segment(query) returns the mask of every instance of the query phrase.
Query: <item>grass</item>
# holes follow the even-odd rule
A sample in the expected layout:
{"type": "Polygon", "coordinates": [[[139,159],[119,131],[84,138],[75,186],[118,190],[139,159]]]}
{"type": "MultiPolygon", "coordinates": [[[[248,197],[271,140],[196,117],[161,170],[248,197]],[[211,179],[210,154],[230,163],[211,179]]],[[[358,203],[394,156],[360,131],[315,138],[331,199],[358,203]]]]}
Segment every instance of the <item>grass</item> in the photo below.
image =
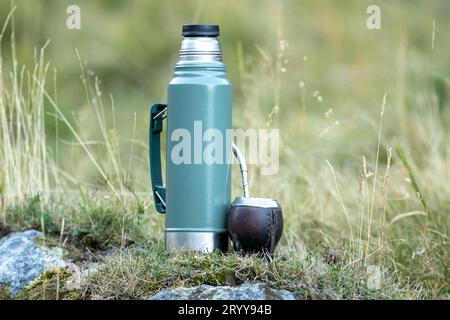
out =
{"type": "Polygon", "coordinates": [[[68,285],[72,275],[70,271],[57,269],[48,271],[30,285],[18,297],[11,297],[4,293],[2,298],[27,299],[144,299],[166,288],[196,286],[201,284],[220,285],[238,285],[246,281],[268,283],[274,288],[285,289],[294,292],[298,299],[419,299],[424,297],[423,290],[400,280],[383,270],[380,284],[375,288],[370,285],[370,276],[365,268],[347,266],[336,250],[331,254],[328,248],[318,247],[314,252],[299,256],[297,252],[282,249],[269,264],[257,255],[242,257],[231,254],[214,253],[207,256],[193,252],[179,252],[172,255],[167,254],[161,241],[155,241],[124,248],[102,260],[102,267],[82,281],[81,285],[75,287],[68,285]]]}
{"type": "Polygon", "coordinates": [[[282,245],[272,261],[268,262],[257,255],[243,257],[233,254],[219,254],[204,255],[193,252],[179,252],[172,256],[165,252],[161,238],[164,227],[160,224],[152,224],[139,216],[139,208],[130,208],[135,215],[135,219],[123,221],[109,201],[99,201],[97,206],[88,208],[78,207],[69,209],[63,204],[51,207],[41,206],[39,197],[34,197],[22,206],[11,207],[7,211],[7,224],[11,231],[32,228],[45,228],[47,236],[41,244],[49,247],[60,246],[66,249],[68,259],[77,263],[85,260],[83,252],[92,252],[101,262],[102,267],[82,282],[81,286],[72,288],[66,284],[72,274],[70,270],[51,270],[43,275],[16,297],[9,297],[5,291],[1,297],[11,299],[140,299],[148,297],[165,288],[181,286],[195,286],[203,283],[214,285],[237,285],[245,281],[260,281],[268,283],[275,288],[291,290],[301,299],[418,299],[427,297],[426,292],[420,285],[404,279],[398,274],[379,266],[380,282],[376,287],[370,286],[370,274],[367,266],[359,263],[349,263],[345,246],[330,247],[322,243],[315,243],[312,248],[308,248],[298,241],[295,246],[282,245]],[[101,253],[116,247],[122,248],[105,259],[101,253]],[[61,217],[67,217],[62,228],[61,217]],[[128,230],[124,239],[122,229],[128,230]],[[143,230],[148,230],[151,234],[142,234],[143,230]]]}
{"type": "MultiPolygon", "coordinates": [[[[102,29],[102,61],[90,51],[87,37],[48,30],[60,15],[43,4],[32,4],[47,10],[49,26],[41,28],[14,23],[15,18],[32,23],[21,3],[10,13],[0,14],[3,27],[0,38],[0,232],[37,228],[45,233],[47,245],[73,246],[77,255],[91,251],[99,255],[110,247],[119,248],[118,252],[104,259],[104,266],[75,290],[66,289],[67,271],[51,271],[26,290],[19,298],[48,298],[121,299],[144,298],[166,287],[211,284],[237,284],[247,280],[268,282],[274,287],[292,290],[302,298],[370,299],[374,298],[413,299],[449,298],[449,228],[450,106],[448,45],[443,38],[449,23],[443,13],[448,12],[448,4],[444,0],[428,11],[428,2],[383,4],[383,20],[388,31],[370,32],[358,25],[365,7],[359,1],[347,6],[308,4],[300,9],[295,1],[276,6],[265,2],[257,13],[251,5],[232,1],[228,4],[186,2],[177,11],[170,5],[136,3],[126,9],[129,14],[154,10],[174,17],[174,26],[157,32],[148,26],[137,28],[122,19],[124,15],[101,1],[88,7],[91,13],[110,27],[102,29]],[[151,101],[164,100],[163,85],[170,76],[171,56],[177,50],[179,26],[187,20],[207,16],[225,27],[221,40],[235,93],[234,124],[237,128],[280,128],[280,172],[274,176],[261,176],[258,165],[249,168],[252,195],[277,198],[283,207],[286,228],[273,263],[254,256],[177,254],[171,258],[162,250],[163,218],[154,213],[149,184],[146,132],[148,107],[151,101]],[[31,30],[46,30],[42,43],[35,43],[40,49],[29,48],[31,30]],[[266,37],[245,19],[235,19],[233,15],[252,16],[262,31],[270,26],[266,37]],[[382,275],[380,287],[376,289],[369,285],[374,269],[382,275]],[[57,61],[53,69],[46,60],[45,54],[57,61]],[[276,18],[268,22],[265,15],[276,11],[276,18]],[[121,37],[122,28],[134,37],[121,37]],[[423,12],[431,12],[429,19],[423,17],[423,12]],[[402,25],[394,22],[404,17],[402,25]],[[294,21],[302,21],[301,29],[294,21]],[[166,40],[155,43],[156,37],[166,40]]],[[[240,192],[238,172],[236,168],[233,173],[233,196],[240,192]]],[[[91,22],[88,18],[83,24],[88,29],[91,22]]]]}
{"type": "Polygon", "coordinates": [[[49,239],[59,239],[61,244],[65,243],[94,250],[103,249],[109,246],[119,246],[152,238],[143,231],[149,228],[161,229],[161,224],[155,225],[148,221],[148,217],[143,216],[141,204],[131,205],[119,215],[118,208],[122,205],[103,200],[89,206],[78,206],[68,207],[66,203],[59,203],[54,202],[50,205],[44,205],[37,195],[21,205],[11,206],[6,211],[7,218],[5,225],[11,230],[20,230],[32,228],[42,230],[49,239]]]}
{"type": "Polygon", "coordinates": [[[221,285],[235,285],[247,281],[255,281],[268,283],[275,288],[286,289],[294,292],[302,299],[328,299],[415,298],[420,297],[420,293],[407,286],[398,287],[398,283],[386,276],[383,280],[382,289],[377,290],[367,287],[367,274],[365,269],[361,269],[345,267],[342,261],[326,262],[323,254],[316,253],[300,258],[296,253],[282,250],[270,264],[257,256],[241,257],[230,255],[215,254],[211,255],[199,255],[195,253],[178,253],[171,257],[164,251],[162,242],[125,250],[110,259],[105,266],[89,280],[88,290],[92,298],[111,299],[133,299],[150,296],[165,288],[180,286],[188,287],[202,284],[221,285]]]}

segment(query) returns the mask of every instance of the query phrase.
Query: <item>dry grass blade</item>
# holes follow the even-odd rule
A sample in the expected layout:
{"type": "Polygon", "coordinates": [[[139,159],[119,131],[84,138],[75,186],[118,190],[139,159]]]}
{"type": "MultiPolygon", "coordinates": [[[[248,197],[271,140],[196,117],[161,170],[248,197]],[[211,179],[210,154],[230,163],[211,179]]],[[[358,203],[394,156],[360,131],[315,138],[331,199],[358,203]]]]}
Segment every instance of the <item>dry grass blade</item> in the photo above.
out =
{"type": "Polygon", "coordinates": [[[414,190],[419,197],[425,211],[426,213],[428,210],[428,206],[418,185],[417,180],[406,156],[402,148],[397,141],[396,150],[398,155],[403,165],[407,172],[414,190]]]}
{"type": "MultiPolygon", "coordinates": [[[[338,194],[339,200],[340,203],[347,221],[348,226],[350,234],[350,245],[352,249],[353,233],[349,215],[341,195],[339,186],[337,180],[336,174],[333,167],[329,161],[325,160],[326,163],[330,169],[332,174],[337,194],[338,194]]],[[[349,251],[353,253],[351,248],[349,251]]]]}
{"type": "Polygon", "coordinates": [[[407,212],[396,215],[390,222],[390,224],[393,224],[395,222],[408,217],[420,215],[426,216],[427,214],[426,212],[422,211],[410,211],[412,212],[407,212]]]}
{"type": "Polygon", "coordinates": [[[378,135],[377,146],[375,166],[374,177],[372,192],[371,202],[370,206],[369,217],[367,232],[367,239],[365,255],[368,256],[369,252],[370,241],[372,226],[373,211],[375,202],[375,195],[377,183],[378,173],[379,157],[380,153],[381,137],[383,121],[383,116],[384,116],[387,98],[387,93],[385,93],[383,97],[383,101],[381,106],[380,119],[378,135]]]}

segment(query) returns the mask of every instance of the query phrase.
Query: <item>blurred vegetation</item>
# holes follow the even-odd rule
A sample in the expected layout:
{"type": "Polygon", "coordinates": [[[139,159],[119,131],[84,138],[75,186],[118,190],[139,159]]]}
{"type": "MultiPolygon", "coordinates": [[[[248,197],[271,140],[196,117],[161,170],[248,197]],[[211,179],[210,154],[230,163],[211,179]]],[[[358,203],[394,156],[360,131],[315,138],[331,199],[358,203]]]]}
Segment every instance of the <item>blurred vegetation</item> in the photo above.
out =
{"type": "MultiPolygon", "coordinates": [[[[27,220],[17,212],[28,212],[27,204],[13,204],[3,220],[16,228],[39,224],[56,234],[63,217],[74,225],[103,240],[122,244],[127,237],[140,241],[162,235],[162,217],[154,216],[149,182],[147,148],[148,109],[153,101],[166,101],[166,86],[171,76],[181,40],[181,25],[188,23],[215,23],[221,26],[220,40],[229,75],[234,87],[233,125],[244,128],[280,128],[280,173],[275,176],[260,176],[257,165],[250,168],[252,194],[256,196],[278,198],[283,207],[287,225],[280,249],[299,250],[304,244],[312,250],[318,242],[343,249],[347,265],[360,267],[375,263],[401,275],[410,284],[426,288],[426,297],[449,297],[449,289],[450,135],[450,85],[449,1],[401,1],[204,1],[123,1],[15,0],[16,10],[2,41],[3,89],[9,90],[14,81],[10,76],[14,60],[10,44],[15,43],[18,63],[32,70],[39,61],[39,50],[51,39],[45,50],[45,61],[51,62],[46,77],[45,89],[55,102],[43,97],[48,168],[51,193],[57,203],[69,203],[70,210],[59,210],[60,215],[45,215],[44,205],[40,203],[27,220]],[[81,7],[81,31],[65,28],[66,9],[72,3],[81,7]],[[382,30],[366,29],[367,6],[375,3],[381,7],[382,30]],[[118,195],[131,194],[130,199],[109,203],[116,208],[98,209],[98,199],[112,199],[111,186],[118,195]],[[135,212],[144,213],[150,221],[143,223],[135,212]],[[55,105],[67,119],[56,116],[55,105]],[[11,39],[11,25],[15,27],[15,40],[11,39]],[[74,218],[78,209],[83,213],[79,219],[74,218]],[[80,135],[78,140],[67,123],[80,135]],[[115,222],[114,211],[121,212],[115,222]]],[[[8,156],[0,153],[0,207],[9,206],[6,195],[16,173],[7,170],[8,156]]],[[[4,22],[12,6],[9,1],[0,1],[0,25],[4,22]]],[[[240,192],[237,168],[233,173],[234,195],[240,192]]],[[[38,189],[42,199],[46,199],[46,190],[38,189]]]]}

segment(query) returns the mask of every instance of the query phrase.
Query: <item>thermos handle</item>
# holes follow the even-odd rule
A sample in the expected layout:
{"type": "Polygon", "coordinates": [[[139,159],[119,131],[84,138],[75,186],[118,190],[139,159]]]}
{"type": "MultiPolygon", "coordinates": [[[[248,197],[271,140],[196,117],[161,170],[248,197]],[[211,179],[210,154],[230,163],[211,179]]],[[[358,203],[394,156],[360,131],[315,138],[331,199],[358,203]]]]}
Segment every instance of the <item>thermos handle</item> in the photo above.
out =
{"type": "Polygon", "coordinates": [[[165,114],[167,110],[167,104],[155,103],[150,110],[149,144],[150,168],[151,174],[152,188],[155,206],[157,211],[160,213],[166,213],[166,200],[165,202],[166,189],[163,184],[161,164],[161,143],[160,138],[163,127],[163,119],[166,117],[165,114]]]}

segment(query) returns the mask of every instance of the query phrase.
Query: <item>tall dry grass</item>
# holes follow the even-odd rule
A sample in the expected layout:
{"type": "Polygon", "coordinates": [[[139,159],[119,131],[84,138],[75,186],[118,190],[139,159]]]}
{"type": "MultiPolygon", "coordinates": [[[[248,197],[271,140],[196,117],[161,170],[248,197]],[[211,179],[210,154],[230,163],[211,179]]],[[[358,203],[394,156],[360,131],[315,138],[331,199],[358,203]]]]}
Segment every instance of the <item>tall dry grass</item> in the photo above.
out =
{"type": "MultiPolygon", "coordinates": [[[[146,193],[138,192],[132,185],[134,154],[133,148],[127,157],[128,161],[122,165],[120,152],[121,148],[117,131],[117,122],[113,97],[109,94],[109,110],[106,112],[99,78],[90,70],[86,70],[86,64],[82,59],[78,51],[75,52],[81,71],[81,82],[89,115],[87,119],[68,118],[58,101],[56,69],[53,74],[53,94],[49,93],[51,86],[48,82],[50,65],[45,58],[45,50],[51,42],[47,41],[41,49],[36,50],[32,71],[19,63],[16,54],[16,44],[14,24],[14,7],[7,16],[0,35],[0,167],[0,210],[3,224],[8,224],[8,208],[20,207],[31,199],[32,204],[38,196],[41,216],[41,229],[45,234],[47,208],[63,202],[69,208],[79,202],[83,207],[95,209],[101,201],[112,203],[117,213],[113,220],[117,222],[122,241],[126,240],[127,234],[126,225],[130,219],[134,219],[136,206],[141,207],[148,197],[146,193]],[[73,170],[61,163],[60,145],[70,146],[64,150],[86,159],[94,170],[95,182],[85,181],[81,178],[78,163],[74,157],[73,170]],[[5,66],[2,57],[2,40],[8,33],[8,26],[10,31],[12,66],[5,66]],[[47,120],[56,122],[56,139],[54,149],[49,146],[47,120]],[[70,142],[59,138],[58,130],[69,130],[71,137],[70,142]]],[[[66,221],[84,221],[82,216],[79,220],[67,217],[63,213],[54,218],[61,224],[61,236],[64,231],[66,221]]],[[[27,225],[27,213],[24,208],[14,219],[22,220],[27,225]]],[[[132,145],[136,144],[134,129],[130,140],[132,145]]],[[[94,227],[98,223],[92,220],[88,213],[88,219],[94,227]]]]}
{"type": "Polygon", "coordinates": [[[14,21],[14,8],[7,17],[0,35],[0,146],[1,150],[0,157],[1,174],[0,179],[0,193],[2,210],[8,205],[13,205],[23,202],[29,197],[37,194],[41,195],[45,203],[49,198],[52,188],[57,188],[59,184],[58,170],[47,148],[44,100],[45,100],[43,85],[46,81],[49,65],[44,59],[44,53],[48,42],[40,49],[35,51],[34,57],[35,63],[33,69],[29,70],[24,66],[20,66],[16,56],[14,21]],[[12,67],[5,71],[1,52],[3,39],[6,35],[7,27],[11,20],[11,41],[12,67]]]}

